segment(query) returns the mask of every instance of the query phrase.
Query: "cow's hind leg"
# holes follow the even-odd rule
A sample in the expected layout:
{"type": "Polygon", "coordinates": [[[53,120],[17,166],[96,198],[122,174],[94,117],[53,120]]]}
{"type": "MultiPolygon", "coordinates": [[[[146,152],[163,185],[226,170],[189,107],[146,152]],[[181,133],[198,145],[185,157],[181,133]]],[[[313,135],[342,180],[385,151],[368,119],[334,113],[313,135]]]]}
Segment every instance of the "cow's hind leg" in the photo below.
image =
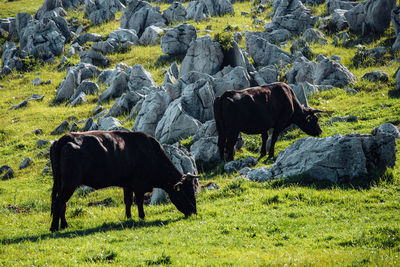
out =
{"type": "Polygon", "coordinates": [[[225,136],[221,134],[219,134],[218,139],[218,146],[220,155],[220,159],[223,161],[225,161],[225,152],[226,144],[227,140],[225,136]]]}
{"type": "Polygon", "coordinates": [[[136,202],[138,209],[139,218],[142,219],[144,219],[145,216],[143,207],[144,201],[144,193],[140,192],[135,192],[135,196],[136,202]]]}
{"type": "Polygon", "coordinates": [[[133,191],[130,189],[126,187],[123,188],[124,196],[124,201],[126,209],[125,211],[126,215],[126,216],[129,220],[131,217],[131,208],[133,201],[133,191]]]}
{"type": "Polygon", "coordinates": [[[271,140],[271,146],[270,144],[269,154],[268,158],[273,158],[274,156],[274,147],[279,135],[281,131],[279,128],[274,128],[271,140]]]}
{"type": "Polygon", "coordinates": [[[70,189],[65,189],[61,190],[56,199],[55,203],[55,207],[53,213],[53,218],[50,230],[52,232],[58,231],[59,230],[59,226],[60,220],[61,218],[61,229],[65,229],[68,225],[65,217],[66,207],[66,203],[72,195],[75,189],[76,188],[68,188],[70,189]]]}
{"type": "Polygon", "coordinates": [[[260,156],[258,160],[259,160],[265,156],[266,154],[266,145],[268,138],[268,131],[262,133],[262,143],[260,152],[260,156]]]}
{"type": "Polygon", "coordinates": [[[226,147],[227,153],[227,161],[232,161],[234,157],[234,147],[237,141],[238,133],[234,133],[236,134],[229,135],[227,139],[226,147]]]}

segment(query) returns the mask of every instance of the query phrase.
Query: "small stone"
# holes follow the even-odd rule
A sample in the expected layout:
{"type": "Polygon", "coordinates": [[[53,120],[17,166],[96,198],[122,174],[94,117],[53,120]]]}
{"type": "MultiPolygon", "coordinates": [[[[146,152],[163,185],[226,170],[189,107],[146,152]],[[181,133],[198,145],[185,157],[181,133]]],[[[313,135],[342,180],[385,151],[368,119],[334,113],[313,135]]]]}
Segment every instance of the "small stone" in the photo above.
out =
{"type": "Polygon", "coordinates": [[[28,158],[24,158],[21,163],[19,167],[19,169],[23,169],[29,166],[33,163],[30,157],[26,157],[28,158]]]}

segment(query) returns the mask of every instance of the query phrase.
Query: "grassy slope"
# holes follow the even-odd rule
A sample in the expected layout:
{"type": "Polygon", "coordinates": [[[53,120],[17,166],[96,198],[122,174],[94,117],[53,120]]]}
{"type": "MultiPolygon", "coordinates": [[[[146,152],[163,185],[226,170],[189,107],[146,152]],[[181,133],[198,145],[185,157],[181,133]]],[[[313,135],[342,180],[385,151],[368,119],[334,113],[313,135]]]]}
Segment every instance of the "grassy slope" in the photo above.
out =
{"type": "MultiPolygon", "coordinates": [[[[221,165],[213,172],[202,175],[201,185],[213,181],[222,187],[217,191],[201,191],[198,196],[198,215],[185,219],[172,205],[150,206],[145,207],[146,221],[139,221],[133,206],[134,220],[125,220],[121,189],[113,188],[94,192],[84,197],[76,193],[69,202],[67,212],[70,228],[59,233],[50,234],[50,195],[52,183],[52,176],[40,174],[48,160],[34,157],[41,150],[35,145],[38,139],[56,139],[48,133],[70,116],[76,117],[73,121],[87,118],[96,104],[92,97],[88,103],[79,107],[49,106],[55,95],[56,87],[65,76],[66,72],[58,73],[55,65],[47,64],[30,73],[23,73],[21,79],[15,75],[4,78],[0,83],[4,88],[0,88],[0,165],[7,164],[14,168],[16,178],[0,183],[0,265],[94,265],[106,263],[141,265],[152,264],[196,265],[333,265],[399,265],[400,234],[399,217],[400,170],[399,159],[395,168],[387,174],[389,178],[365,188],[302,186],[296,183],[274,182],[262,184],[233,179],[235,175],[218,175],[221,165]],[[45,99],[40,103],[31,102],[26,109],[9,111],[9,107],[19,103],[34,93],[45,94],[45,99]],[[110,207],[88,207],[89,202],[101,200],[110,196],[115,203],[110,207]],[[19,163],[27,155],[34,159],[34,164],[27,169],[18,170],[19,163]],[[52,81],[52,85],[34,86],[29,83],[36,77],[52,81]],[[7,208],[8,203],[26,209],[30,214],[17,213],[7,208]],[[41,136],[32,135],[31,130],[42,128],[44,132],[41,136]]],[[[342,55],[342,61],[359,78],[354,87],[362,91],[356,95],[349,95],[338,89],[316,95],[309,99],[310,105],[327,111],[320,120],[325,136],[355,132],[368,133],[383,122],[399,123],[400,105],[397,98],[391,98],[389,92],[394,89],[394,74],[400,64],[396,62],[389,66],[378,66],[355,69],[350,64],[355,52],[354,48],[337,48],[330,45],[321,47],[314,45],[314,52],[329,55],[342,55]],[[369,83],[360,80],[364,72],[381,68],[391,76],[389,84],[369,83]],[[330,126],[328,122],[333,116],[358,115],[359,121],[355,123],[336,123],[330,126]]],[[[128,65],[141,64],[150,71],[159,85],[163,78],[161,69],[169,66],[158,66],[154,64],[161,51],[160,46],[150,47],[137,47],[125,54],[110,55],[113,66],[123,60],[128,65]]],[[[239,26],[241,31],[263,28],[252,26],[252,18],[235,15],[212,19],[206,22],[194,24],[200,31],[212,24],[213,33],[221,31],[229,24],[239,26]]],[[[235,156],[257,155],[260,137],[245,137],[245,148],[235,156]]],[[[305,134],[297,130],[291,130],[277,143],[276,152],[280,151],[305,134]]],[[[120,22],[116,21],[89,30],[106,34],[118,27],[120,22]]],[[[10,16],[22,10],[16,6],[6,9],[0,8],[0,17],[10,16]]],[[[236,3],[235,8],[237,14],[241,11],[250,11],[250,3],[236,3]]],[[[385,36],[367,46],[371,46],[390,38],[385,36]]],[[[70,17],[77,17],[84,22],[80,14],[70,12],[70,17]]],[[[262,19],[266,19],[269,11],[258,16],[262,19]]],[[[127,122],[125,127],[132,128],[132,122],[127,122]]],[[[15,5],[27,2],[17,1],[15,5]]]]}

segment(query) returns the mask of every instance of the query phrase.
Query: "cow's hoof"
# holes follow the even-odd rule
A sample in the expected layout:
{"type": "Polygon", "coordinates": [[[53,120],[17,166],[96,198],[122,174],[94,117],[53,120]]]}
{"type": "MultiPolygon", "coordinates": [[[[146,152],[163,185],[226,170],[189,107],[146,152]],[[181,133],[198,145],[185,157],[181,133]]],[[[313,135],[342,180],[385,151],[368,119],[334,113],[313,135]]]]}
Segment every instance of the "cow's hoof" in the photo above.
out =
{"type": "Polygon", "coordinates": [[[68,227],[68,223],[64,223],[66,224],[61,224],[60,228],[63,229],[67,228],[68,227]]]}
{"type": "Polygon", "coordinates": [[[51,227],[50,230],[52,233],[56,232],[59,230],[57,228],[53,227],[51,227]]]}

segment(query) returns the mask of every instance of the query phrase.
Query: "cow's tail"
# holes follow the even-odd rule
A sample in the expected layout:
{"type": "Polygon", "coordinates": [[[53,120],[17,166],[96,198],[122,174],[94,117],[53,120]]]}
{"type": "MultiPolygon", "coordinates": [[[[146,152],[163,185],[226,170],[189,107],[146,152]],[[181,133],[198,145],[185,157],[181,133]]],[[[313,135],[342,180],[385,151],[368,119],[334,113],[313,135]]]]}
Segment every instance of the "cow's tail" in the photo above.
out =
{"type": "Polygon", "coordinates": [[[218,134],[218,144],[221,160],[224,160],[225,148],[226,138],[223,125],[224,121],[223,118],[222,103],[223,99],[221,97],[217,97],[214,101],[213,108],[214,106],[214,117],[218,134]]]}

